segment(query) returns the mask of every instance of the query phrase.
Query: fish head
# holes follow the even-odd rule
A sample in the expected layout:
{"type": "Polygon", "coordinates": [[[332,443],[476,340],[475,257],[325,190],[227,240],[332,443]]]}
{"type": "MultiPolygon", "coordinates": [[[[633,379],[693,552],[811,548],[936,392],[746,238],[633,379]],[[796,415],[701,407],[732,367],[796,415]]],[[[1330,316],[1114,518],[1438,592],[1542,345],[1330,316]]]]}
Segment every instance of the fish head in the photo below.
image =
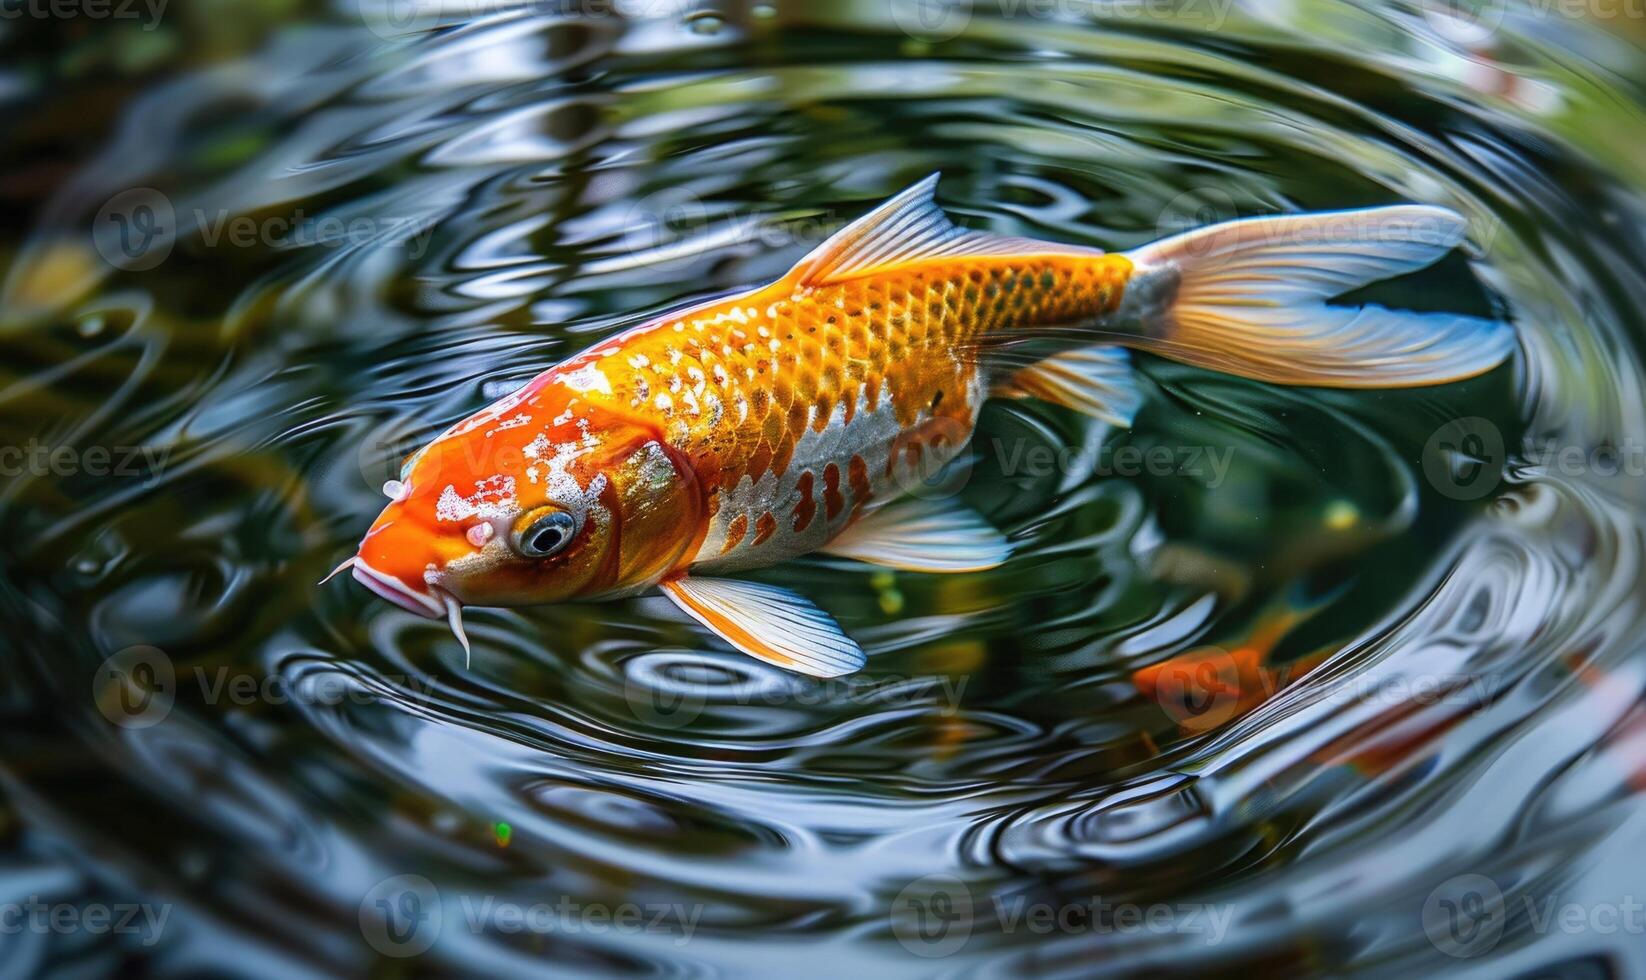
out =
{"type": "Polygon", "coordinates": [[[352,563],[354,577],[380,596],[408,610],[431,617],[448,616],[459,629],[459,605],[528,605],[630,594],[652,585],[682,562],[706,525],[703,501],[690,465],[646,422],[587,399],[562,385],[537,383],[454,426],[409,459],[399,479],[384,486],[391,500],[364,537],[352,563]]]}

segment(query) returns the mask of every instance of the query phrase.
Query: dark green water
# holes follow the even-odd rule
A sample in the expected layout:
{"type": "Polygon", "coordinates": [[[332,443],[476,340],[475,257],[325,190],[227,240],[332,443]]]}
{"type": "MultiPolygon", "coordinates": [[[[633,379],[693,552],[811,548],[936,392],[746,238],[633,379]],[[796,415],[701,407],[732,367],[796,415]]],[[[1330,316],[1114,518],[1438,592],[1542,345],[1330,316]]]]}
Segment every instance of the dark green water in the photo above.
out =
{"type": "Polygon", "coordinates": [[[1645,968],[1646,658],[1640,574],[1646,443],[1640,375],[1644,119],[1639,18],[1576,19],[1550,6],[1314,2],[617,4],[444,10],[386,2],[323,8],[173,5],[154,18],[21,15],[0,21],[0,262],[0,664],[0,976],[154,974],[1092,975],[1221,971],[1630,975],[1645,968]],[[1508,317],[1522,340],[1512,364],[1449,388],[1393,392],[1284,390],[1139,358],[1147,401],[1132,431],[1113,432],[1032,402],[990,405],[968,464],[946,477],[1020,545],[1006,568],[937,578],[808,559],[759,576],[817,598],[870,653],[865,673],[831,683],[795,678],[733,655],[658,600],[468,613],[472,665],[446,629],[321,575],[350,553],[407,452],[543,368],[669,304],[772,277],[840,224],[936,169],[941,204],[966,225],[1118,250],[1229,217],[1418,200],[1467,213],[1471,246],[1433,269],[1367,293],[1383,303],[1508,317]]]}

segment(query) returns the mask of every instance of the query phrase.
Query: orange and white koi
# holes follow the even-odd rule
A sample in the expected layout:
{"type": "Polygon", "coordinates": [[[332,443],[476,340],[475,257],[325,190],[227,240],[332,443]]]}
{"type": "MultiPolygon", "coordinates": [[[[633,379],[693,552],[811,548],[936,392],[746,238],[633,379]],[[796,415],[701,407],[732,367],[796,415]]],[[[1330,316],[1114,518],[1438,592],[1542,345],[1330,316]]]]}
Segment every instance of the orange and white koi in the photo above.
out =
{"type": "Polygon", "coordinates": [[[630,596],[656,587],[731,646],[769,663],[820,677],[860,669],[865,655],[832,618],[795,592],[721,576],[819,551],[901,569],[958,573],[1001,565],[1011,551],[1005,536],[956,502],[914,499],[902,492],[962,451],[988,396],[1035,397],[1123,426],[1141,406],[1125,347],[1268,382],[1354,388],[1429,385],[1480,374],[1506,359],[1516,342],[1503,323],[1456,315],[1327,305],[1327,300],[1366,283],[1427,266],[1463,240],[1465,220],[1445,208],[1414,206],[1254,219],[1213,226],[1120,254],[961,229],[934,203],[935,174],[838,232],[774,283],[657,316],[544,372],[520,389],[452,427],[414,455],[386,491],[393,498],[344,567],[374,592],[418,614],[448,617],[463,644],[461,605],[515,605],[630,596]]]}

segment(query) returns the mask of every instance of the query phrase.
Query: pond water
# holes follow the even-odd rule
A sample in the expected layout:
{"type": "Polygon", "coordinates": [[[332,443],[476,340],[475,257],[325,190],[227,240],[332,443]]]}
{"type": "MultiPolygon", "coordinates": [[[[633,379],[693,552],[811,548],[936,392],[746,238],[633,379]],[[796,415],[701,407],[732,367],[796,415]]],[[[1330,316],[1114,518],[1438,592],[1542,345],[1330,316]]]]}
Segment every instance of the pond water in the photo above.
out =
{"type": "Polygon", "coordinates": [[[1168,3],[843,2],[450,7],[371,0],[331,8],[191,6],[94,22],[22,17],[0,22],[0,102],[8,115],[0,309],[0,588],[5,724],[0,727],[0,903],[135,911],[124,929],[21,928],[0,934],[0,975],[81,975],[124,969],[228,975],[407,973],[877,976],[1458,970],[1602,975],[1646,969],[1640,849],[1646,844],[1646,657],[1640,575],[1646,443],[1640,362],[1646,188],[1639,18],[1579,17],[1565,5],[1196,0],[1168,3]],[[408,452],[549,365],[669,305],[773,277],[834,229],[933,170],[943,206],[964,225],[1118,250],[1229,217],[1421,200],[1467,214],[1470,244],[1435,268],[1367,292],[1382,303],[1507,317],[1521,340],[1511,364],[1451,387],[1331,392],[1266,386],[1138,356],[1147,401],[1128,432],[1033,402],[990,403],[969,457],[943,477],[1019,545],[1002,570],[929,577],[809,558],[755,576],[817,598],[869,652],[866,671],[829,682],[792,676],[733,654],[658,598],[467,613],[472,663],[448,631],[345,582],[315,583],[353,549],[408,452]]]}

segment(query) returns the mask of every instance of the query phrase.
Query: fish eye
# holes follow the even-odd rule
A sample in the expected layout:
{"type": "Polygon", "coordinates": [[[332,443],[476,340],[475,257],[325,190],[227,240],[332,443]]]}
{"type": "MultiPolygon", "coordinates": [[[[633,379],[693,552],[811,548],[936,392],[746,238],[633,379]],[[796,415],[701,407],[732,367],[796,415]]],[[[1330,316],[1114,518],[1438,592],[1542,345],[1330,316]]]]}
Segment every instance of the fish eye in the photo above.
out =
{"type": "Polygon", "coordinates": [[[515,550],[526,558],[546,558],[558,553],[573,539],[578,529],[579,521],[572,513],[556,509],[533,518],[515,533],[515,550]]]}

